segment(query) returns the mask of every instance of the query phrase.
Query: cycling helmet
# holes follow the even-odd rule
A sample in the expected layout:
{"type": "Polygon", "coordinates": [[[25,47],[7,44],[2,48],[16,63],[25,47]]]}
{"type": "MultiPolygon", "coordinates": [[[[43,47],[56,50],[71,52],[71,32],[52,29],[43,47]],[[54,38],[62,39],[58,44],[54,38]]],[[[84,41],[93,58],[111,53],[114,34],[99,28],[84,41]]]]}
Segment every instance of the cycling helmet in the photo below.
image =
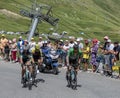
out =
{"type": "Polygon", "coordinates": [[[40,49],[39,44],[36,44],[35,47],[35,49],[39,50],[40,49]]]}
{"type": "Polygon", "coordinates": [[[79,49],[78,45],[75,44],[73,47],[75,49],[79,49]]]}

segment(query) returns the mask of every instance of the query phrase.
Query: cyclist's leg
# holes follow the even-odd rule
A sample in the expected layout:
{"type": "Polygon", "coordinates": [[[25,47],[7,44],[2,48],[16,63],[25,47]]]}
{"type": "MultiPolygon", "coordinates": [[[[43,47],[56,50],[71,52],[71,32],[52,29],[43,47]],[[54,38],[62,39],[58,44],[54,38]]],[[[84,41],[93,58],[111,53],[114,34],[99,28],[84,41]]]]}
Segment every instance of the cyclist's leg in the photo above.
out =
{"type": "Polygon", "coordinates": [[[42,59],[40,59],[42,58],[38,59],[38,67],[39,69],[42,64],[42,59]]]}
{"type": "Polygon", "coordinates": [[[70,71],[72,67],[70,64],[69,66],[67,66],[66,76],[67,84],[68,82],[67,87],[70,87],[71,83],[70,76],[70,71]]]}
{"type": "Polygon", "coordinates": [[[26,68],[25,64],[21,64],[21,69],[22,67],[21,72],[21,83],[23,83],[24,79],[25,70],[26,68]]]}
{"type": "Polygon", "coordinates": [[[75,78],[74,76],[75,85],[75,89],[77,89],[77,76],[79,68],[79,66],[76,66],[74,70],[76,70],[74,72],[75,78]]]}
{"type": "Polygon", "coordinates": [[[66,80],[68,80],[68,78],[69,66],[67,66],[66,75],[66,80]]]}
{"type": "Polygon", "coordinates": [[[78,66],[74,67],[74,69],[76,73],[77,76],[79,70],[79,66],[77,65],[78,66]]]}
{"type": "Polygon", "coordinates": [[[21,64],[22,70],[21,74],[22,78],[23,78],[25,71],[25,65],[23,64],[21,64]]]}
{"type": "Polygon", "coordinates": [[[25,63],[26,63],[23,59],[22,55],[20,56],[20,60],[21,68],[22,68],[21,70],[21,74],[22,80],[25,72],[25,63]]]}
{"type": "Polygon", "coordinates": [[[39,58],[38,61],[38,69],[39,71],[42,66],[43,62],[43,58],[39,58]]]}
{"type": "Polygon", "coordinates": [[[32,67],[31,65],[32,65],[30,60],[27,60],[25,65],[26,65],[29,71],[29,76],[31,81],[32,79],[32,72],[33,74],[32,70],[33,72],[32,67]]]}
{"type": "Polygon", "coordinates": [[[28,60],[26,63],[27,66],[29,71],[30,71],[31,75],[32,73],[32,67],[31,60],[28,60]]]}

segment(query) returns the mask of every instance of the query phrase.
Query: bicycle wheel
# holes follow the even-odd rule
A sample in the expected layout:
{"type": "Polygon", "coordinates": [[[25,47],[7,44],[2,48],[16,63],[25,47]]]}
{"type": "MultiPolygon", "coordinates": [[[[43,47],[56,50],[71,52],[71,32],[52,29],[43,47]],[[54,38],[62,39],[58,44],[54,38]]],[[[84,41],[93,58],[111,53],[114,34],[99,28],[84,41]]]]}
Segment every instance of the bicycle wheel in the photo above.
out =
{"type": "Polygon", "coordinates": [[[37,73],[36,65],[34,65],[33,68],[33,72],[32,76],[35,80],[37,73]]]}
{"type": "Polygon", "coordinates": [[[26,69],[25,71],[22,82],[24,88],[25,87],[27,86],[28,77],[28,73],[26,69]]]}
{"type": "Polygon", "coordinates": [[[26,78],[24,77],[22,81],[23,87],[24,87],[28,86],[26,84],[26,78]]]}
{"type": "Polygon", "coordinates": [[[66,75],[66,79],[68,84],[67,83],[67,87],[71,87],[71,79],[70,70],[66,75]]]}
{"type": "Polygon", "coordinates": [[[72,89],[76,89],[77,85],[77,75],[75,70],[73,70],[73,72],[71,74],[71,81],[72,89]]]}
{"type": "Polygon", "coordinates": [[[31,90],[32,90],[32,80],[30,80],[31,78],[30,72],[28,72],[28,89],[31,90]]]}

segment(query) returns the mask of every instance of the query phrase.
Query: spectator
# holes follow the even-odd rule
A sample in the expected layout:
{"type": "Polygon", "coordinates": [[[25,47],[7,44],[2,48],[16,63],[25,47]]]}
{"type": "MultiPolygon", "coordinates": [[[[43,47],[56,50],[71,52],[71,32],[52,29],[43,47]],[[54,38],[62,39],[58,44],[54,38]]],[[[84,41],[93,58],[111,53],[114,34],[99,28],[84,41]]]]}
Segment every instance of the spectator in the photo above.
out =
{"type": "Polygon", "coordinates": [[[112,68],[113,64],[114,54],[113,55],[114,51],[113,50],[114,46],[111,42],[111,40],[109,38],[107,41],[106,48],[104,52],[105,56],[106,54],[105,59],[106,71],[106,75],[109,76],[113,75],[112,74],[112,68]]]}
{"type": "Polygon", "coordinates": [[[13,41],[9,40],[9,48],[10,50],[9,55],[9,59],[11,63],[12,60],[12,42],[13,41]]]}
{"type": "Polygon", "coordinates": [[[1,47],[0,47],[2,55],[1,54],[2,58],[4,58],[5,54],[4,51],[5,45],[6,45],[8,41],[5,36],[6,35],[2,34],[2,37],[0,41],[1,43],[1,47]]]}
{"type": "Polygon", "coordinates": [[[24,39],[23,41],[22,36],[20,36],[17,43],[18,51],[18,52],[20,55],[22,51],[22,47],[21,49],[22,45],[24,45],[24,39]]]}
{"type": "Polygon", "coordinates": [[[73,37],[70,37],[70,40],[69,44],[70,48],[74,48],[73,47],[75,43],[74,44],[75,40],[75,37],[71,36],[73,37]]]}
{"type": "Polygon", "coordinates": [[[63,65],[67,66],[67,54],[70,47],[69,45],[69,41],[67,40],[65,40],[63,48],[64,56],[63,55],[64,64],[63,65]]]}
{"type": "Polygon", "coordinates": [[[31,38],[31,42],[29,42],[30,47],[30,51],[34,48],[35,48],[36,43],[34,39],[35,38],[31,38]]]}
{"type": "Polygon", "coordinates": [[[78,39],[76,40],[80,50],[83,50],[83,43],[79,42],[82,40],[80,38],[76,38],[78,39]]]}
{"type": "Polygon", "coordinates": [[[9,41],[8,41],[5,46],[4,51],[5,49],[4,53],[5,51],[5,58],[3,58],[7,61],[9,61],[9,54],[10,50],[9,45],[9,41]]]}
{"type": "Polygon", "coordinates": [[[89,61],[90,53],[89,41],[87,40],[85,40],[85,46],[83,50],[83,58],[82,62],[84,63],[84,71],[87,71],[88,69],[88,65],[89,61]]]}
{"type": "Polygon", "coordinates": [[[41,48],[43,45],[42,37],[40,35],[38,43],[41,48]]]}
{"type": "Polygon", "coordinates": [[[48,42],[48,46],[51,50],[52,47],[53,49],[52,44],[50,40],[46,41],[48,42]]]}
{"type": "Polygon", "coordinates": [[[12,50],[12,59],[14,63],[17,62],[17,45],[16,38],[13,39],[12,50]]]}
{"type": "Polygon", "coordinates": [[[9,41],[8,41],[5,46],[4,48],[5,52],[4,50],[5,54],[5,58],[3,58],[7,61],[9,61],[9,51],[10,53],[9,41]]]}
{"type": "Polygon", "coordinates": [[[96,61],[98,49],[98,43],[97,45],[98,41],[97,39],[93,39],[92,43],[93,45],[91,49],[91,61],[90,62],[92,66],[92,71],[95,72],[97,67],[97,62],[96,61]]]}
{"type": "Polygon", "coordinates": [[[120,60],[119,59],[120,46],[118,42],[114,42],[114,46],[116,46],[114,48],[115,60],[116,61],[120,60]]]}

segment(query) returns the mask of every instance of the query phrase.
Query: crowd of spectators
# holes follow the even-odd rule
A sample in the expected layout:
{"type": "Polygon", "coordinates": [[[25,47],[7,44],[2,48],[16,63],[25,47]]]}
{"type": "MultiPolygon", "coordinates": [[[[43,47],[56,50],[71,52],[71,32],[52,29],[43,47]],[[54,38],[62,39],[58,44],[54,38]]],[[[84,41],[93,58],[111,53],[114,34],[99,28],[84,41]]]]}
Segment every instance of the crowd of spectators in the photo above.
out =
{"type": "MultiPolygon", "coordinates": [[[[87,71],[89,67],[90,68],[92,69],[92,72],[96,72],[100,65],[101,59],[102,61],[102,70],[106,76],[112,76],[112,67],[119,63],[119,58],[120,46],[118,41],[114,42],[112,42],[110,38],[108,36],[104,36],[106,37],[103,37],[104,44],[101,44],[99,40],[95,38],[90,41],[88,39],[82,40],[79,38],[72,37],[63,41],[61,38],[59,41],[54,42],[49,40],[47,43],[48,47],[53,48],[60,52],[59,62],[63,67],[68,65],[67,64],[66,59],[67,53],[71,47],[72,48],[76,43],[78,45],[80,50],[82,51],[82,55],[80,69],[84,70],[82,71],[87,71]]],[[[14,38],[13,39],[5,38],[7,37],[3,34],[2,33],[0,40],[0,53],[1,59],[5,60],[6,61],[15,62],[13,63],[19,62],[19,57],[20,53],[22,50],[21,46],[24,45],[24,40],[26,40],[27,39],[23,39],[21,35],[18,39],[14,38]]],[[[38,37],[38,41],[35,41],[34,38],[31,38],[31,42],[28,42],[29,46],[30,44],[30,49],[31,49],[36,46],[35,45],[35,44],[39,44],[40,47],[42,47],[43,40],[44,41],[42,37],[40,37],[42,36],[38,37]]]]}

